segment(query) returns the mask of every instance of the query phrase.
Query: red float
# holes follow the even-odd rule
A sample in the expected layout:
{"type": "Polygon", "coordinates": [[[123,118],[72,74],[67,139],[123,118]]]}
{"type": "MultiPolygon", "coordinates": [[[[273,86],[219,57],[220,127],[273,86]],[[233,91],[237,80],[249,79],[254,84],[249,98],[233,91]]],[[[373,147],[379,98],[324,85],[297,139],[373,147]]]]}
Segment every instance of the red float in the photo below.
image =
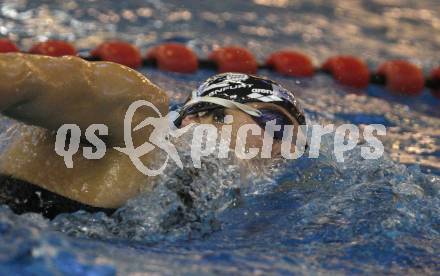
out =
{"type": "Polygon", "coordinates": [[[192,73],[198,70],[198,60],[196,56],[193,51],[181,44],[175,43],[168,43],[153,48],[147,53],[146,58],[149,60],[156,60],[159,70],[182,73],[192,73]]]}
{"type": "Polygon", "coordinates": [[[365,63],[361,60],[355,57],[349,56],[337,56],[329,58],[322,66],[322,69],[331,73],[336,80],[342,84],[348,86],[361,89],[367,87],[369,83],[370,77],[369,69],[365,63]]]}
{"type": "Polygon", "coordinates": [[[52,56],[57,57],[67,55],[76,55],[77,53],[76,49],[69,43],[64,41],[56,40],[47,40],[49,41],[38,43],[34,45],[33,45],[29,51],[29,53],[43,55],[52,56]]]}
{"type": "Polygon", "coordinates": [[[389,90],[405,95],[420,95],[423,90],[425,82],[423,74],[421,69],[414,65],[406,61],[400,60],[394,60],[383,63],[379,68],[377,74],[385,76],[386,80],[386,85],[389,90]]]}
{"type": "Polygon", "coordinates": [[[296,77],[311,77],[314,73],[314,69],[311,60],[305,55],[301,53],[293,51],[279,51],[272,54],[267,60],[266,65],[274,68],[278,73],[289,76],[296,77]]]}
{"type": "Polygon", "coordinates": [[[17,46],[14,43],[7,39],[0,39],[0,53],[17,52],[19,52],[19,50],[17,46]]]}
{"type": "Polygon", "coordinates": [[[247,50],[243,48],[239,47],[232,47],[226,47],[215,50],[209,55],[209,59],[215,62],[220,73],[229,72],[235,72],[253,74],[257,73],[258,65],[254,56],[247,50]]]}
{"type": "Polygon", "coordinates": [[[435,97],[440,99],[440,67],[439,67],[435,69],[431,72],[431,73],[430,77],[433,82],[437,84],[437,86],[436,88],[431,90],[431,92],[435,97]]]}
{"type": "Polygon", "coordinates": [[[126,42],[122,41],[111,41],[109,42],[105,42],[99,45],[95,49],[91,51],[91,56],[99,58],[100,60],[113,62],[121,64],[135,69],[140,67],[142,63],[141,55],[138,48],[126,42]]]}

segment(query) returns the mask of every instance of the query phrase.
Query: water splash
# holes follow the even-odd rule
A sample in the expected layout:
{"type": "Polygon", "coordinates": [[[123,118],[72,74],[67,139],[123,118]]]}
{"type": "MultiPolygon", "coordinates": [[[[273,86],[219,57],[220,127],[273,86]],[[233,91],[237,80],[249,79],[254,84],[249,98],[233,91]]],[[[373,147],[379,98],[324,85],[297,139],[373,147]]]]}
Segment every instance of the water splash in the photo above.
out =
{"type": "MultiPolygon", "coordinates": [[[[357,91],[339,86],[326,76],[319,76],[309,79],[293,79],[262,71],[265,75],[297,93],[312,119],[319,122],[338,124],[348,122],[359,124],[380,121],[387,123],[389,134],[384,141],[388,155],[377,161],[362,160],[358,148],[346,155],[347,162],[339,165],[332,157],[331,141],[326,140],[320,159],[304,159],[275,165],[273,178],[238,177],[242,171],[232,164],[206,160],[206,166],[197,178],[191,170],[170,169],[151,194],[144,194],[129,202],[112,217],[82,213],[60,216],[50,223],[38,215],[17,216],[4,208],[0,209],[0,271],[5,274],[31,271],[42,274],[85,273],[105,275],[137,273],[184,274],[238,273],[242,274],[285,273],[308,274],[382,274],[387,273],[438,274],[440,249],[440,178],[422,172],[437,172],[439,161],[439,102],[426,92],[417,99],[408,99],[389,94],[380,87],[370,86],[367,91],[357,91]],[[238,183],[240,194],[234,187],[238,183]]],[[[74,1],[56,1],[50,5],[40,1],[8,1],[0,10],[0,33],[20,42],[25,50],[35,41],[50,38],[60,38],[72,41],[85,53],[102,41],[116,37],[134,43],[143,50],[161,41],[184,41],[202,57],[220,45],[239,44],[252,50],[261,61],[275,49],[287,47],[297,49],[311,55],[317,64],[334,54],[352,54],[365,58],[372,69],[387,58],[404,58],[421,65],[426,71],[440,62],[437,54],[440,41],[434,35],[439,29],[439,6],[437,1],[262,1],[247,2],[225,1],[213,5],[209,2],[198,2],[182,6],[181,1],[125,1],[109,4],[78,0],[74,1]]],[[[182,102],[195,86],[215,72],[203,71],[187,76],[144,69],[143,73],[166,90],[174,102],[182,102]]],[[[15,123],[1,121],[2,131],[15,123]]],[[[2,136],[7,142],[10,136],[2,136]]]]}

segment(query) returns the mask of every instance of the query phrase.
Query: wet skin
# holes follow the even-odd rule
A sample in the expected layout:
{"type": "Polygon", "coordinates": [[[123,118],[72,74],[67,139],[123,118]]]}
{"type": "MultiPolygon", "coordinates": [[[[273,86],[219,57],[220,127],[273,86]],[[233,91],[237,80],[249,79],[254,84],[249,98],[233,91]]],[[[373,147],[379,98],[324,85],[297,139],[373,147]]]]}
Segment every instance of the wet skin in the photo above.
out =
{"type": "MultiPolygon", "coordinates": [[[[165,115],[168,111],[168,98],[163,91],[138,72],[117,64],[106,62],[88,62],[76,57],[55,58],[43,56],[20,54],[0,54],[0,112],[28,124],[19,126],[19,135],[0,157],[0,173],[32,183],[53,192],[85,204],[98,207],[113,208],[120,206],[143,190],[149,188],[151,181],[135,168],[127,156],[113,149],[112,146],[123,146],[123,119],[128,106],[136,100],[146,100],[151,102],[165,115]],[[74,168],[67,169],[62,158],[55,153],[55,132],[63,123],[76,123],[84,131],[90,124],[107,124],[109,131],[106,154],[101,160],[87,160],[80,154],[74,155],[74,168]],[[28,125],[39,126],[37,128],[28,125]]],[[[135,146],[145,142],[145,137],[149,137],[152,128],[145,128],[132,134],[135,146]]],[[[145,117],[158,116],[151,110],[140,108],[133,119],[133,125],[140,123],[145,117]]],[[[158,153],[155,149],[141,159],[147,165],[153,161],[158,153]]]]}
{"type": "MultiPolygon", "coordinates": [[[[141,74],[129,68],[111,62],[88,62],[76,57],[63,57],[59,58],[22,54],[0,54],[0,113],[25,123],[8,130],[17,134],[13,141],[0,157],[0,173],[20,179],[71,199],[91,206],[107,208],[117,208],[136,195],[151,188],[153,181],[138,171],[126,155],[113,149],[114,146],[124,146],[123,131],[123,119],[129,105],[137,100],[145,100],[153,103],[163,115],[168,113],[168,96],[141,74]],[[110,133],[106,137],[107,151],[104,157],[98,160],[86,160],[80,151],[73,156],[74,168],[67,169],[63,159],[54,151],[55,139],[55,132],[64,123],[77,124],[83,132],[90,124],[106,124],[110,133]]],[[[244,124],[255,124],[254,118],[240,110],[224,109],[224,115],[233,115],[231,148],[234,149],[239,127],[244,124]]],[[[209,113],[204,116],[189,116],[184,119],[182,125],[193,123],[213,124],[220,129],[223,124],[222,120],[209,113]]],[[[248,103],[251,107],[275,110],[283,114],[297,127],[297,122],[287,111],[276,105],[268,103],[248,103]]],[[[152,131],[148,126],[132,133],[135,147],[143,144],[152,131]]],[[[156,113],[146,108],[137,110],[131,126],[135,126],[147,117],[157,117],[156,113]]],[[[248,135],[246,147],[262,148],[264,131],[259,135],[248,135]]],[[[152,165],[160,152],[157,148],[140,159],[147,166],[152,165]]],[[[272,150],[272,157],[280,154],[281,141],[275,141],[272,150]]]]}

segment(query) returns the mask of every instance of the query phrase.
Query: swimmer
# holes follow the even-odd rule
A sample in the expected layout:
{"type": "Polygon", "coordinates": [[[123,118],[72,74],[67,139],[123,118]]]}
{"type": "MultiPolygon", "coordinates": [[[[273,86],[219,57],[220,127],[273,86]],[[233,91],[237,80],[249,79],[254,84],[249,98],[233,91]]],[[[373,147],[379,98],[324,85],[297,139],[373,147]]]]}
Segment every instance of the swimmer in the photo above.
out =
{"type": "MultiPolygon", "coordinates": [[[[260,135],[253,135],[248,138],[247,143],[247,147],[262,148],[263,144],[266,123],[272,121],[281,128],[273,130],[274,144],[273,142],[271,156],[276,156],[280,155],[281,149],[281,143],[285,125],[294,125],[296,130],[301,125],[306,125],[304,113],[292,92],[291,92],[274,82],[270,80],[250,75],[238,73],[225,73],[211,77],[200,86],[186,102],[180,111],[180,115],[174,122],[177,127],[183,127],[192,123],[201,124],[213,124],[220,130],[228,115],[232,120],[232,131],[230,148],[234,149],[236,145],[238,131],[241,126],[247,124],[256,124],[261,128],[260,135]]],[[[296,139],[292,141],[296,145],[296,139]]]]}
{"type": "MultiPolygon", "coordinates": [[[[131,103],[138,100],[146,100],[155,105],[162,114],[168,114],[168,98],[165,92],[151,82],[143,75],[129,68],[110,62],[89,62],[77,57],[52,57],[14,53],[0,55],[0,113],[24,123],[9,131],[16,134],[0,157],[0,203],[9,205],[16,213],[37,212],[51,219],[60,213],[84,210],[91,212],[103,211],[110,214],[132,197],[153,188],[154,178],[145,176],[135,168],[128,156],[112,148],[124,146],[124,115],[131,103]],[[54,150],[56,130],[65,123],[76,124],[83,130],[92,124],[106,124],[110,132],[103,138],[108,146],[105,156],[98,160],[87,160],[80,153],[73,156],[74,168],[66,168],[64,161],[54,150]]],[[[211,77],[197,89],[179,111],[179,116],[175,121],[176,127],[184,127],[192,123],[212,124],[220,128],[228,114],[232,116],[232,141],[236,140],[238,128],[244,124],[257,124],[263,129],[266,122],[275,120],[278,125],[305,125],[304,115],[292,93],[272,81],[244,74],[228,73],[211,77]]],[[[132,133],[134,147],[142,145],[154,130],[150,126],[132,133]]],[[[146,107],[137,111],[132,122],[134,127],[148,117],[157,117],[156,113],[146,107]]],[[[140,158],[145,165],[153,164],[162,152],[157,148],[140,158]]],[[[282,129],[274,132],[275,142],[272,150],[277,154],[281,146],[282,129]]],[[[264,139],[263,135],[248,137],[248,146],[261,146],[264,139]]]]}

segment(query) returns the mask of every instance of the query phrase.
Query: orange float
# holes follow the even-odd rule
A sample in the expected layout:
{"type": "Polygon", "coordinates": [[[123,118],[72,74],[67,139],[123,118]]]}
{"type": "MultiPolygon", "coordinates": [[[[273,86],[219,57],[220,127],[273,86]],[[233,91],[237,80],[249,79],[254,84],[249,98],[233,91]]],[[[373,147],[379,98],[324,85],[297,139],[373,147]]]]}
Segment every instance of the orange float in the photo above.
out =
{"type": "Polygon", "coordinates": [[[91,56],[97,58],[101,60],[113,62],[121,64],[130,67],[134,69],[139,68],[142,64],[142,60],[140,52],[138,48],[126,42],[122,41],[112,41],[108,42],[104,42],[91,51],[91,56]]]}
{"type": "Polygon", "coordinates": [[[271,54],[267,60],[266,65],[275,69],[278,73],[289,76],[296,77],[309,77],[314,75],[314,69],[310,58],[303,54],[298,52],[284,50],[286,51],[279,51],[271,54]]]}
{"type": "Polygon", "coordinates": [[[155,60],[159,69],[166,71],[182,73],[192,73],[198,70],[198,60],[196,56],[193,51],[181,44],[175,43],[168,43],[155,47],[148,52],[146,56],[147,60],[155,60]]]}
{"type": "Polygon", "coordinates": [[[12,42],[8,39],[0,39],[0,53],[17,52],[19,52],[19,50],[17,46],[12,42]]]}
{"type": "Polygon", "coordinates": [[[336,56],[330,58],[322,65],[322,69],[331,73],[336,80],[343,85],[361,89],[367,87],[369,83],[370,77],[369,69],[365,63],[361,60],[355,57],[349,56],[336,56]]]}
{"type": "Polygon", "coordinates": [[[235,72],[253,74],[257,73],[258,65],[254,56],[247,50],[243,48],[231,46],[232,47],[226,47],[215,50],[209,55],[209,59],[215,62],[217,65],[218,72],[222,73],[227,72],[235,72]]]}
{"type": "Polygon", "coordinates": [[[422,70],[418,67],[406,61],[400,60],[394,60],[392,61],[388,61],[382,64],[379,68],[377,72],[379,75],[383,75],[386,79],[386,87],[390,90],[397,93],[404,95],[412,95],[410,96],[420,95],[423,91],[425,82],[422,70]]]}
{"type": "Polygon", "coordinates": [[[67,55],[76,55],[77,53],[75,47],[71,44],[67,42],[58,40],[47,40],[49,41],[38,43],[34,45],[33,45],[29,51],[29,53],[57,57],[67,55]]]}

